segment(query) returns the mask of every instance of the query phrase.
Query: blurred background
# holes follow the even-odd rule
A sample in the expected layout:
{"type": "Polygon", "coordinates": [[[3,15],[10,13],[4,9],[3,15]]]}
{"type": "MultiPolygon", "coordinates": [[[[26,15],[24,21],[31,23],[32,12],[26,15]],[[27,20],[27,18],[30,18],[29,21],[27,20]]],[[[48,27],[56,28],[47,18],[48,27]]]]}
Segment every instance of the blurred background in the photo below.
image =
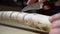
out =
{"type": "MultiPolygon", "coordinates": [[[[24,12],[33,13],[37,13],[47,15],[52,15],[57,13],[60,12],[60,0],[50,0],[43,3],[44,4],[42,9],[36,10],[37,9],[34,10],[30,10],[24,12]],[[48,6],[48,9],[46,11],[46,7],[48,6]],[[50,6],[50,7],[49,8],[49,6],[50,6]]],[[[0,0],[0,11],[19,11],[23,9],[23,8],[27,6],[27,4],[26,4],[28,0],[0,0]]],[[[36,0],[36,2],[37,2],[37,1],[36,0]]],[[[36,5],[36,7],[37,7],[37,6],[36,5]]],[[[28,8],[27,7],[27,9],[28,9],[28,8]]]]}
{"type": "Polygon", "coordinates": [[[26,6],[26,1],[28,0],[0,0],[0,10],[12,10],[17,11],[18,10],[19,11],[24,7],[26,6]]]}

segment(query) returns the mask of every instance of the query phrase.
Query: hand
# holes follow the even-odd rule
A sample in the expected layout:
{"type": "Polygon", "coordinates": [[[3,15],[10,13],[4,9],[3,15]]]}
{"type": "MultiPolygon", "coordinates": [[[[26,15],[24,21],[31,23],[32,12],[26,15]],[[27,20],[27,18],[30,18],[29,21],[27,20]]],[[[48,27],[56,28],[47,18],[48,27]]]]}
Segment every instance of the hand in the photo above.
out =
{"type": "MultiPolygon", "coordinates": [[[[31,5],[35,3],[36,0],[28,0],[27,5],[31,5]]],[[[45,2],[47,0],[38,0],[38,2],[45,2]]]]}
{"type": "Polygon", "coordinates": [[[49,19],[52,24],[51,27],[50,33],[48,34],[60,34],[60,13],[56,14],[50,17],[49,19]]]}
{"type": "MultiPolygon", "coordinates": [[[[27,5],[31,5],[35,3],[36,0],[28,0],[27,5]]],[[[48,5],[46,5],[42,8],[45,10],[49,10],[51,7],[48,5]]],[[[42,2],[42,3],[47,1],[45,0],[38,0],[38,2],[42,2]]]]}

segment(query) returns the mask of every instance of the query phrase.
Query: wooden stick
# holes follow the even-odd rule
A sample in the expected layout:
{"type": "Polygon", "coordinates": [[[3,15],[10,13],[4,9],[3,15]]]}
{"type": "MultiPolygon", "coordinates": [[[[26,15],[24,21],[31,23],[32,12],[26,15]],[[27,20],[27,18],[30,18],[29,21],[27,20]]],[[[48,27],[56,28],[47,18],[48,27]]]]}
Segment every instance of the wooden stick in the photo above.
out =
{"type": "Polygon", "coordinates": [[[48,19],[50,17],[45,15],[39,14],[33,14],[29,13],[31,14],[18,12],[8,11],[9,12],[6,11],[4,12],[0,12],[0,20],[9,21],[13,21],[18,23],[27,25],[31,27],[39,29],[44,31],[48,31],[49,32],[51,24],[48,19]]]}

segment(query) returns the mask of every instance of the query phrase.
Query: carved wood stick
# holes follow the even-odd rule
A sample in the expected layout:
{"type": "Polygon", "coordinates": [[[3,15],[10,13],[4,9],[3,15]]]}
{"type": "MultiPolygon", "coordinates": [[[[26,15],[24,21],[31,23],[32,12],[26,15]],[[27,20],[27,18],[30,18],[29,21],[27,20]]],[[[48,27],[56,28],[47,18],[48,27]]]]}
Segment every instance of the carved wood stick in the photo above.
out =
{"type": "Polygon", "coordinates": [[[45,31],[49,32],[51,24],[48,19],[50,17],[45,15],[40,14],[36,14],[32,13],[34,14],[30,13],[23,13],[19,12],[7,11],[2,12],[1,10],[0,15],[0,20],[7,21],[13,21],[18,23],[27,25],[31,27],[39,29],[45,31]]]}

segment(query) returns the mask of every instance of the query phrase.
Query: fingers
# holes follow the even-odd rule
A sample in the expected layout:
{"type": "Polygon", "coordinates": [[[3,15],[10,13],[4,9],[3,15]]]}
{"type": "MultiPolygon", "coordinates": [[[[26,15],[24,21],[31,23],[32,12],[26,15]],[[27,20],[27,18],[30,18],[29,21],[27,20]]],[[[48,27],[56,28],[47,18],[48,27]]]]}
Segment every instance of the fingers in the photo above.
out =
{"type": "Polygon", "coordinates": [[[28,0],[27,5],[30,5],[34,4],[36,0],[28,0]]]}
{"type": "Polygon", "coordinates": [[[59,20],[60,18],[60,13],[56,14],[52,16],[49,18],[50,22],[52,22],[56,20],[59,20]]]}
{"type": "Polygon", "coordinates": [[[60,34],[60,28],[56,28],[58,29],[51,29],[50,33],[48,34],[60,34]]]}
{"type": "MultiPolygon", "coordinates": [[[[28,0],[27,5],[31,5],[35,3],[36,0],[28,0]]],[[[42,2],[42,3],[46,1],[47,0],[38,0],[38,2],[42,2]]]]}
{"type": "Polygon", "coordinates": [[[60,13],[56,14],[50,17],[49,19],[52,24],[51,26],[50,33],[48,34],[60,34],[60,13]]]}
{"type": "Polygon", "coordinates": [[[60,34],[60,20],[57,20],[53,22],[51,27],[50,32],[49,34],[60,34]]]}

